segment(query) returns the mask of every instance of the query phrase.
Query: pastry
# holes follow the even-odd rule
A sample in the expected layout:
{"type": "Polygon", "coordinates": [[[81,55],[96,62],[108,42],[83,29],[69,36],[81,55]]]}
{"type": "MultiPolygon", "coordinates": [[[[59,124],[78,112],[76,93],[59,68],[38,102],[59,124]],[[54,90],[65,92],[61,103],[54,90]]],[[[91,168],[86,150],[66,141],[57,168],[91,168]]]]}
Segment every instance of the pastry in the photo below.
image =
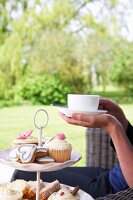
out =
{"type": "Polygon", "coordinates": [[[68,143],[65,139],[66,139],[64,133],[59,133],[61,134],[58,134],[52,139],[46,143],[45,142],[45,146],[48,150],[48,153],[50,157],[51,157],[57,162],[61,162],[61,163],[66,161],[69,160],[70,160],[72,148],[71,144],[68,143]]]}
{"type": "MultiPolygon", "coordinates": [[[[19,179],[21,180],[16,180],[12,182],[5,184],[1,185],[0,188],[0,200],[35,200],[36,198],[36,186],[37,182],[35,181],[28,181],[23,180],[19,179]]],[[[41,179],[40,182],[40,187],[39,196],[39,200],[80,200],[78,192],[79,188],[77,185],[74,189],[75,190],[71,190],[67,187],[65,187],[64,185],[62,189],[58,180],[50,183],[44,183],[41,179]]]]}
{"type": "Polygon", "coordinates": [[[44,156],[46,157],[41,157],[36,159],[36,162],[39,164],[46,164],[55,162],[56,161],[52,158],[48,156],[44,156]]]}
{"type": "Polygon", "coordinates": [[[53,182],[48,184],[42,189],[40,191],[40,200],[47,200],[48,197],[54,192],[58,191],[60,188],[60,184],[58,180],[57,180],[53,182]]]}
{"type": "MultiPolygon", "coordinates": [[[[5,184],[1,185],[0,188],[0,200],[26,200],[30,199],[31,200],[35,200],[36,198],[36,181],[28,181],[28,182],[24,180],[19,179],[21,180],[16,180],[12,182],[5,184]]],[[[42,181],[41,179],[40,184],[40,191],[45,186],[43,182],[42,181]]]]}
{"type": "Polygon", "coordinates": [[[68,188],[69,187],[65,187],[61,189],[57,192],[52,193],[48,199],[49,200],[80,200],[79,194],[77,192],[79,189],[79,187],[76,187],[73,191],[68,188]]]}
{"type": "MultiPolygon", "coordinates": [[[[22,188],[23,198],[26,199],[33,199],[34,200],[36,197],[36,186],[37,182],[35,181],[28,181],[30,182],[26,182],[25,186],[22,188]]],[[[44,184],[42,180],[40,180],[40,191],[43,187],[44,189],[44,184]]]]}
{"type": "Polygon", "coordinates": [[[41,147],[37,146],[36,153],[35,157],[38,158],[43,157],[48,155],[48,151],[45,147],[41,147]]]}
{"type": "Polygon", "coordinates": [[[17,147],[11,151],[10,152],[8,156],[10,161],[13,161],[23,163],[34,163],[36,159],[37,164],[38,163],[43,164],[50,163],[55,161],[54,159],[47,156],[48,152],[48,150],[47,149],[43,147],[39,147],[33,144],[25,144],[21,145],[17,147]]]}
{"type": "Polygon", "coordinates": [[[0,186],[0,200],[23,200],[21,199],[25,200],[21,197],[23,197],[22,188],[26,183],[26,181],[22,180],[18,180],[14,181],[10,183],[2,184],[4,185],[0,186]]]}
{"type": "MultiPolygon", "coordinates": [[[[28,130],[28,131],[23,132],[17,136],[15,140],[13,140],[12,146],[18,146],[22,144],[34,144],[38,145],[38,139],[32,136],[33,131],[32,130],[28,130]]],[[[47,139],[42,138],[42,144],[44,144],[47,139]]],[[[50,138],[49,136],[48,138],[50,138]]]]}
{"type": "Polygon", "coordinates": [[[32,130],[28,130],[28,131],[23,132],[17,136],[15,140],[13,141],[12,145],[14,146],[18,146],[22,144],[36,144],[37,146],[38,142],[38,139],[30,135],[34,132],[32,130]]]}
{"type": "Polygon", "coordinates": [[[37,146],[34,144],[23,144],[25,145],[21,145],[17,147],[17,152],[16,150],[17,158],[18,156],[20,162],[23,163],[33,163],[35,160],[35,155],[37,146]]]}

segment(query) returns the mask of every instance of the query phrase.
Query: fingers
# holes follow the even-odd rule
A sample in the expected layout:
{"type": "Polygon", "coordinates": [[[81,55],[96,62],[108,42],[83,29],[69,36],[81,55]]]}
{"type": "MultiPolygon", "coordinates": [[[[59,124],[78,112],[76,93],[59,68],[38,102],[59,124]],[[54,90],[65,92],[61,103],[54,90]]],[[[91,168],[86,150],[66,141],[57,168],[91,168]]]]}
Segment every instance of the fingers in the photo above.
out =
{"type": "Polygon", "coordinates": [[[98,108],[102,110],[108,110],[109,108],[108,109],[109,105],[109,99],[105,98],[100,98],[99,101],[99,107],[98,108]]]}
{"type": "Polygon", "coordinates": [[[93,117],[94,116],[90,116],[85,114],[73,113],[72,116],[73,119],[80,121],[86,122],[90,121],[93,117]]]}
{"type": "Polygon", "coordinates": [[[113,108],[117,108],[119,106],[116,104],[117,103],[113,101],[113,100],[105,98],[100,98],[99,101],[99,109],[102,109],[107,110],[111,112],[115,109],[113,108]]]}
{"type": "Polygon", "coordinates": [[[59,115],[68,123],[72,123],[71,124],[75,122],[77,120],[74,120],[70,117],[68,117],[64,114],[60,112],[59,111],[59,115]]]}
{"type": "Polygon", "coordinates": [[[74,113],[72,116],[73,117],[68,117],[63,114],[64,113],[59,113],[59,114],[67,123],[80,126],[87,127],[88,127],[88,123],[86,117],[84,117],[88,115],[83,116],[83,114],[74,113]]]}
{"type": "Polygon", "coordinates": [[[66,117],[64,114],[60,113],[59,113],[60,115],[67,123],[76,125],[86,127],[91,127],[93,128],[98,127],[96,128],[104,127],[106,121],[107,115],[108,114],[102,114],[102,116],[100,115],[91,115],[93,116],[89,115],[76,113],[73,113],[71,119],[70,117],[66,117]]]}
{"type": "Polygon", "coordinates": [[[104,108],[104,106],[105,108],[108,103],[110,101],[106,98],[100,98],[99,101],[99,106],[104,108]]]}

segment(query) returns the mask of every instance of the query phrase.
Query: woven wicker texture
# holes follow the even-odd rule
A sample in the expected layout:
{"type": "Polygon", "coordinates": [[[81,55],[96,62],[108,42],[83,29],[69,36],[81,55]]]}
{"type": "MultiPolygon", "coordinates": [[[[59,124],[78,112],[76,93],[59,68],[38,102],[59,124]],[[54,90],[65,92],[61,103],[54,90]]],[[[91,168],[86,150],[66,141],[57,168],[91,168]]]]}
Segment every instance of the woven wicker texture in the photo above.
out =
{"type": "Polygon", "coordinates": [[[114,167],[118,161],[116,154],[113,149],[110,145],[110,137],[104,129],[96,128],[87,128],[86,131],[86,165],[92,167],[101,167],[105,169],[110,169],[114,167]]]}
{"type": "Polygon", "coordinates": [[[97,198],[96,200],[133,200],[133,189],[129,188],[129,189],[119,192],[115,194],[110,194],[104,197],[97,198]]]}

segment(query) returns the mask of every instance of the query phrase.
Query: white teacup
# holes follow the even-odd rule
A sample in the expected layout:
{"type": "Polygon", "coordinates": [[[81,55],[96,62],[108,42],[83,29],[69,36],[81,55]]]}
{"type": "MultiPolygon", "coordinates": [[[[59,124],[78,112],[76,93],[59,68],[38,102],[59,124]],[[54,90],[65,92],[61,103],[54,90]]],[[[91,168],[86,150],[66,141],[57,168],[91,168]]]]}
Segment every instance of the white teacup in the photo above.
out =
{"type": "Polygon", "coordinates": [[[78,94],[68,94],[67,97],[68,109],[78,111],[96,111],[98,108],[99,104],[99,100],[100,96],[98,95],[94,95],[78,94]]]}

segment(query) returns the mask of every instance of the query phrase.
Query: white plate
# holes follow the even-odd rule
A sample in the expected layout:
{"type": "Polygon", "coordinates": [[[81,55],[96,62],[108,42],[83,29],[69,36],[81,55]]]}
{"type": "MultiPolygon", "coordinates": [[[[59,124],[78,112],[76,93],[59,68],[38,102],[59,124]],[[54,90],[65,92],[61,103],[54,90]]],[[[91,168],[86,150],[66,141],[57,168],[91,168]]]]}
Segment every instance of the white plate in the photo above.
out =
{"type": "Polygon", "coordinates": [[[67,116],[67,117],[71,117],[73,113],[80,113],[90,115],[95,115],[107,113],[107,110],[98,110],[100,109],[93,111],[77,111],[68,109],[68,107],[66,106],[57,106],[60,112],[61,112],[67,116]]]}
{"type": "Polygon", "coordinates": [[[12,148],[13,149],[8,149],[0,151],[0,162],[14,168],[25,171],[39,172],[48,171],[55,171],[60,169],[65,168],[72,165],[77,162],[82,158],[81,154],[77,153],[79,152],[72,151],[71,155],[71,159],[63,163],[59,163],[55,162],[47,164],[38,164],[36,163],[24,164],[17,162],[13,162],[9,160],[9,155],[8,157],[9,153],[14,149],[12,148]]]}
{"type": "MultiPolygon", "coordinates": [[[[78,192],[79,196],[80,196],[80,200],[94,200],[89,194],[80,189],[78,192]]],[[[0,200],[7,199],[5,200],[10,200],[12,196],[13,198],[13,196],[8,195],[5,193],[0,193],[0,200]]],[[[71,187],[67,185],[61,184],[62,188],[63,186],[68,187],[72,190],[75,188],[73,187],[71,187]]],[[[3,184],[0,184],[0,188],[2,185],[3,184]]]]}

